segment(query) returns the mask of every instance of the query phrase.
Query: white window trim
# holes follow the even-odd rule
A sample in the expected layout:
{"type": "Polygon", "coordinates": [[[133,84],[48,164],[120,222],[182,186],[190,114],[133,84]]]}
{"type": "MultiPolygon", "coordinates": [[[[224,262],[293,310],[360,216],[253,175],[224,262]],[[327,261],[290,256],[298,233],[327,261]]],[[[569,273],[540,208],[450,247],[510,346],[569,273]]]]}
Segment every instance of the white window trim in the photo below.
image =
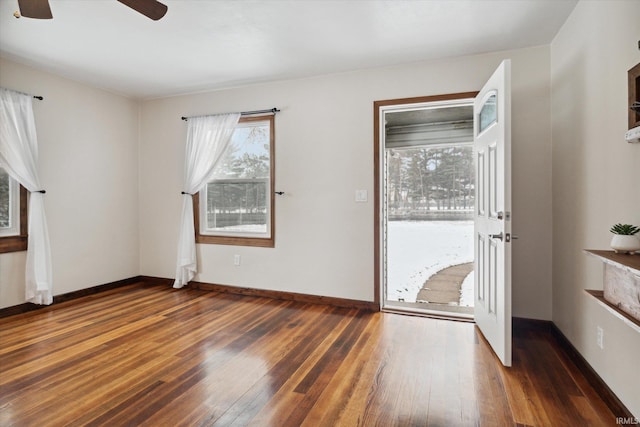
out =
{"type": "Polygon", "coordinates": [[[19,236],[21,231],[20,216],[20,185],[13,178],[9,177],[9,202],[10,208],[9,213],[10,223],[10,227],[0,227],[0,237],[4,237],[19,236]]]}
{"type": "Polygon", "coordinates": [[[266,224],[267,228],[266,232],[250,232],[234,230],[235,231],[226,231],[218,229],[208,228],[207,198],[207,186],[211,183],[235,183],[245,181],[254,181],[251,179],[243,179],[218,179],[210,181],[200,193],[200,197],[201,203],[199,203],[200,215],[200,234],[209,236],[232,237],[260,238],[267,239],[271,239],[271,222],[269,219],[271,216],[271,199],[270,195],[273,191],[272,184],[270,179],[266,179],[268,184],[265,195],[267,212],[266,213],[266,224]]]}

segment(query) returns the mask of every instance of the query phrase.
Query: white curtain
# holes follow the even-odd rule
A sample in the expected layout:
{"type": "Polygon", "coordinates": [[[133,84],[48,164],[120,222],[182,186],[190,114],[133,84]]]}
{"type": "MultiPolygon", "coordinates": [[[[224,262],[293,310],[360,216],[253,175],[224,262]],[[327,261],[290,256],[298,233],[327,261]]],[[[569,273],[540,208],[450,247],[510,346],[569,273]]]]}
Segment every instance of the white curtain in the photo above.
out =
{"type": "Polygon", "coordinates": [[[179,233],[176,277],[173,288],[182,288],[197,274],[197,268],[194,217],[192,196],[200,191],[212,177],[218,163],[231,141],[232,135],[240,117],[240,113],[188,118],[187,140],[185,151],[184,182],[182,214],[179,233]]]}
{"type": "Polygon", "coordinates": [[[6,170],[9,175],[23,186],[30,192],[28,218],[28,245],[26,261],[26,300],[38,304],[51,304],[53,300],[52,287],[52,274],[49,238],[44,207],[44,194],[38,191],[42,190],[37,170],[38,152],[36,131],[31,96],[5,89],[0,89],[0,167],[6,170]]]}

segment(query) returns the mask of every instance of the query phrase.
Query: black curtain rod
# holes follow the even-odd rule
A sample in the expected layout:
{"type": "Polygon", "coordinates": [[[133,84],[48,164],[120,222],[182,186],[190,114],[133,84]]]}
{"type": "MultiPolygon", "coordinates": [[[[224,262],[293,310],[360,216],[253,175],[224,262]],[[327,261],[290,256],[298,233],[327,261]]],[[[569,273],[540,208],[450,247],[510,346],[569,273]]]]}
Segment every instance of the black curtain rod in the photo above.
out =
{"type": "MultiPolygon", "coordinates": [[[[36,99],[41,100],[45,99],[42,97],[44,96],[33,95],[23,92],[14,90],[12,89],[6,89],[23,95],[31,96],[36,99]]],[[[5,89],[4,87],[3,89],[5,89]]]]}
{"type": "MultiPolygon", "coordinates": [[[[281,111],[275,107],[271,109],[240,112],[241,116],[245,116],[252,115],[261,114],[272,113],[274,114],[281,111]]],[[[185,121],[187,121],[189,117],[182,116],[181,119],[185,121]]],[[[205,117],[206,115],[204,116],[190,116],[193,117],[205,117]]]]}

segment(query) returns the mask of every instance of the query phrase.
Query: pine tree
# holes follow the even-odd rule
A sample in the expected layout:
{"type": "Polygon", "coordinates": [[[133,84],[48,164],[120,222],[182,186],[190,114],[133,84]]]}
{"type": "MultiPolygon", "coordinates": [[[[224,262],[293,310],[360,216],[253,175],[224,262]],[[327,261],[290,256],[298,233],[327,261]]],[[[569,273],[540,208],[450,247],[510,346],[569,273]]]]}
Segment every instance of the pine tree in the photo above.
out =
{"type": "Polygon", "coordinates": [[[389,150],[387,158],[387,189],[388,207],[392,213],[398,212],[402,207],[406,207],[405,202],[409,202],[413,211],[430,211],[433,202],[437,210],[467,210],[472,208],[474,203],[474,189],[475,171],[472,146],[453,146],[442,148],[421,147],[402,150],[389,150]]]}

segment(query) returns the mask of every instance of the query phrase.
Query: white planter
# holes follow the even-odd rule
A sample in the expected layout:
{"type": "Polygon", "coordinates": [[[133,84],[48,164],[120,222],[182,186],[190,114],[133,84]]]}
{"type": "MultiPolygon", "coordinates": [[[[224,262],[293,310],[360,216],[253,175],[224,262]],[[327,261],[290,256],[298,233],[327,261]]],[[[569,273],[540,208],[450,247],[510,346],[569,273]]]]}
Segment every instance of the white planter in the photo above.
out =
{"type": "Polygon", "coordinates": [[[613,250],[617,253],[632,253],[632,254],[636,251],[640,250],[640,239],[634,235],[614,235],[610,245],[613,250]]]}

